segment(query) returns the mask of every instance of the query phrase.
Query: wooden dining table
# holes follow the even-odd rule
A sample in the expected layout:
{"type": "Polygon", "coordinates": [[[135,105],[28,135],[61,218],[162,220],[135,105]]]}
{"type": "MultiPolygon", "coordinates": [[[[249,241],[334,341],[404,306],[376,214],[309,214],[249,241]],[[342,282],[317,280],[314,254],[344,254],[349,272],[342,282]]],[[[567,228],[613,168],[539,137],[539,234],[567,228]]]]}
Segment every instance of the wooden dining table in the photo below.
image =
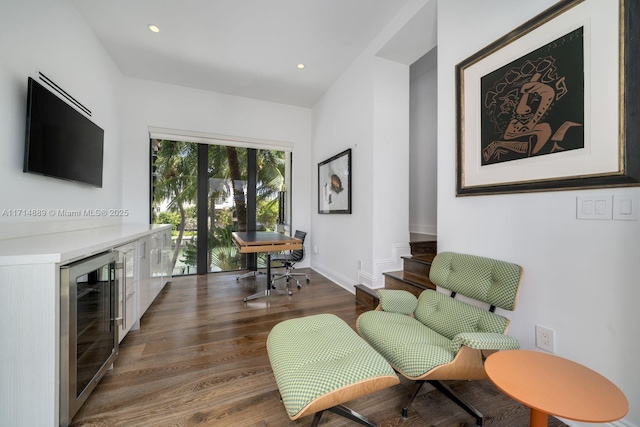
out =
{"type": "Polygon", "coordinates": [[[232,238],[241,253],[266,253],[267,263],[267,286],[265,291],[256,293],[244,298],[244,302],[258,298],[278,294],[292,295],[292,291],[284,290],[272,289],[271,268],[271,253],[276,252],[295,250],[302,250],[302,240],[279,233],[275,232],[257,231],[249,231],[245,232],[232,232],[232,238]]]}
{"type": "Polygon", "coordinates": [[[495,353],[489,356],[485,363],[485,370],[491,381],[508,396],[530,407],[530,427],[542,427],[548,425],[548,416],[552,415],[571,420],[595,423],[605,423],[619,420],[628,413],[628,402],[624,394],[616,385],[600,374],[576,362],[552,354],[528,350],[508,350],[495,353]]]}

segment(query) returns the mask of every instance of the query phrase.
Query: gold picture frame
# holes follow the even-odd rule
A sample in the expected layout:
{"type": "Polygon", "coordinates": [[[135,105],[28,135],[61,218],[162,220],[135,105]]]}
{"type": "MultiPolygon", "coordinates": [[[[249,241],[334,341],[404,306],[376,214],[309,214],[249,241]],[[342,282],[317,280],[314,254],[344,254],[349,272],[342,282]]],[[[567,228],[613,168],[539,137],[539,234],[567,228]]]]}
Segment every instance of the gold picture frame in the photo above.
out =
{"type": "Polygon", "coordinates": [[[640,133],[637,123],[640,112],[640,44],[629,29],[636,31],[640,22],[640,2],[625,0],[612,1],[590,0],[563,0],[456,65],[457,126],[456,161],[456,196],[640,185],[640,133]]]}

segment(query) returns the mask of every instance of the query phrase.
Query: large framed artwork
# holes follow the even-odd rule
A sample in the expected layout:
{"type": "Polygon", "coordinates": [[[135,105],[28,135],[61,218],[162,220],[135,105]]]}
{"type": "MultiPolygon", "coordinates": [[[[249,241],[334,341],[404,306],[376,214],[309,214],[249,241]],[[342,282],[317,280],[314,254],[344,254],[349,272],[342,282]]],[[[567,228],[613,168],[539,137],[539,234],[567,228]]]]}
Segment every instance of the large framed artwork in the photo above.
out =
{"type": "Polygon", "coordinates": [[[351,149],[348,149],[318,164],[318,214],[351,214],[351,149]]]}
{"type": "Polygon", "coordinates": [[[456,196],[640,185],[640,48],[639,38],[635,36],[640,24],[640,2],[629,0],[563,0],[460,63],[456,67],[457,111],[456,196]]]}

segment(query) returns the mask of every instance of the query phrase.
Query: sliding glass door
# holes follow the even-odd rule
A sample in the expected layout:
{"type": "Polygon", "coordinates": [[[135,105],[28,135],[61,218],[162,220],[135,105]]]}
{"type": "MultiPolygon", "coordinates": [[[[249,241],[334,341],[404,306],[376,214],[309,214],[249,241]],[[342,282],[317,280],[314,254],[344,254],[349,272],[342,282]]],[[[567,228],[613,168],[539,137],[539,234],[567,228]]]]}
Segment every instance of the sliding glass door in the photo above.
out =
{"type": "Polygon", "coordinates": [[[172,267],[174,275],[196,273],[197,263],[185,255],[196,236],[196,207],[195,202],[197,198],[197,144],[188,142],[156,140],[151,140],[151,153],[152,223],[172,224],[172,267]]]}
{"type": "Polygon", "coordinates": [[[151,185],[152,223],[172,223],[173,259],[173,274],[176,275],[235,270],[260,267],[264,266],[264,260],[240,255],[231,238],[232,231],[261,230],[275,231],[280,212],[287,208],[280,206],[278,195],[285,189],[286,155],[281,151],[251,149],[239,147],[153,139],[151,143],[151,185]]]}

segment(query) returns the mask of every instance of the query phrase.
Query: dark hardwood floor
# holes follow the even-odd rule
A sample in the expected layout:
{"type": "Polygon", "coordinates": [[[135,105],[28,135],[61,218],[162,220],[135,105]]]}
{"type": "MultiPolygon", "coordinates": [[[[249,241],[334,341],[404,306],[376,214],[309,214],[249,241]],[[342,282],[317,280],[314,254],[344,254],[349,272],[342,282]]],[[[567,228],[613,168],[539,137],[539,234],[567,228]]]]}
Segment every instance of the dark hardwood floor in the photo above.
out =
{"type": "MultiPolygon", "coordinates": [[[[275,324],[286,319],[320,313],[335,313],[354,328],[356,317],[366,309],[356,303],[353,295],[311,269],[297,269],[309,273],[311,283],[298,290],[293,287],[293,296],[273,296],[244,303],[242,298],[265,288],[265,276],[236,280],[236,272],[176,278],[166,286],[141,320],[141,328],[128,334],[123,341],[114,368],[107,373],[74,419],[72,426],[238,426],[242,427],[275,426],[309,426],[313,417],[290,421],[281,402],[268,360],[265,344],[268,333],[275,324]]],[[[361,413],[380,426],[475,426],[474,419],[430,386],[425,386],[410,408],[408,420],[400,417],[401,407],[413,384],[403,379],[399,385],[347,403],[350,408],[361,413]]],[[[448,384],[484,413],[487,426],[515,427],[528,425],[528,409],[502,394],[488,381],[457,381],[448,384]]],[[[353,422],[326,411],[320,425],[328,427],[357,426],[353,422]]],[[[556,419],[550,418],[550,426],[565,426],[556,419]]]]}

